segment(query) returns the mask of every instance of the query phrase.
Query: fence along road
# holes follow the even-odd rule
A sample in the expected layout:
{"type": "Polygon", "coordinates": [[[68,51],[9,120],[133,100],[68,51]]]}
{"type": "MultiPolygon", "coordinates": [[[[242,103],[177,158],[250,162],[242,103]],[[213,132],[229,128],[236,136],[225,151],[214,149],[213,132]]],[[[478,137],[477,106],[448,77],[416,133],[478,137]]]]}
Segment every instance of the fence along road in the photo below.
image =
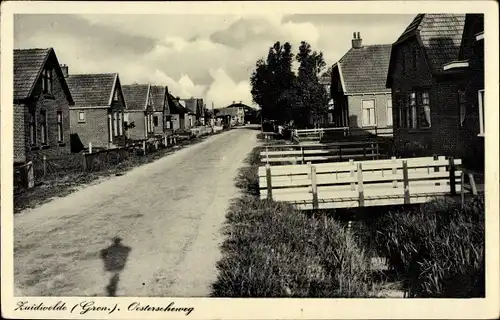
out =
{"type": "Polygon", "coordinates": [[[50,295],[61,296],[107,296],[112,286],[117,296],[208,296],[212,282],[216,279],[216,263],[219,259],[220,228],[224,220],[230,199],[239,194],[234,184],[234,179],[247,154],[257,145],[256,130],[236,129],[215,136],[154,162],[135,169],[120,177],[116,177],[15,216],[14,263],[16,287],[26,296],[50,295]],[[111,255],[118,254],[119,265],[124,265],[117,277],[104,269],[105,262],[99,254],[104,248],[111,255]],[[112,240],[115,236],[122,239],[118,246],[114,246],[112,240]],[[120,252],[127,252],[126,256],[120,256],[120,252]]]}

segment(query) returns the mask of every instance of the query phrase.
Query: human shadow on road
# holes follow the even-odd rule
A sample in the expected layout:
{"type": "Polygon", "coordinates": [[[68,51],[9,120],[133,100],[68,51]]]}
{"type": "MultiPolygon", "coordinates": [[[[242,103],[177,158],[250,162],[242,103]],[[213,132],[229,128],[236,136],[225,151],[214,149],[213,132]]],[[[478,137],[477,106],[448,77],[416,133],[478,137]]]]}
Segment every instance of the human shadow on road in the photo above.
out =
{"type": "Polygon", "coordinates": [[[132,248],[125,246],[121,243],[122,239],[118,236],[113,238],[113,244],[107,248],[100,250],[100,256],[103,261],[105,271],[111,272],[111,277],[109,283],[106,288],[108,296],[115,296],[119,280],[119,276],[121,272],[124,268],[129,254],[132,248]]]}

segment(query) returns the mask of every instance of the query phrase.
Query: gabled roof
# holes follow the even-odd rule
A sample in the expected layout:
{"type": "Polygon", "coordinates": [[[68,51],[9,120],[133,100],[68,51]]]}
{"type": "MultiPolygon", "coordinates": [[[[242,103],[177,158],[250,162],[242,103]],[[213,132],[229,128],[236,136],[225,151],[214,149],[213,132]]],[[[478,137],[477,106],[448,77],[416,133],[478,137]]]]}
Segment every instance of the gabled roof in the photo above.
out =
{"type": "Polygon", "coordinates": [[[185,106],[189,113],[196,114],[198,106],[198,99],[194,98],[186,98],[182,99],[179,99],[184,102],[185,106]]]}
{"type": "Polygon", "coordinates": [[[359,48],[351,48],[332,68],[339,68],[339,73],[345,94],[379,92],[387,92],[386,83],[387,72],[389,65],[391,46],[389,43],[382,45],[370,45],[359,48]]]}
{"type": "Polygon", "coordinates": [[[140,110],[142,111],[146,109],[147,105],[147,101],[150,90],[150,84],[132,84],[130,85],[122,85],[122,89],[126,100],[127,110],[140,110]]]}
{"type": "Polygon", "coordinates": [[[169,93],[168,94],[168,101],[170,109],[170,112],[171,114],[188,113],[188,110],[180,104],[174,96],[169,93]]]}
{"type": "Polygon", "coordinates": [[[218,111],[217,116],[237,116],[238,114],[238,108],[235,106],[231,106],[233,107],[229,107],[218,109],[219,113],[218,111]]]}
{"type": "Polygon", "coordinates": [[[117,82],[118,74],[116,73],[104,73],[100,74],[75,74],[69,75],[66,80],[73,96],[76,106],[110,106],[112,102],[115,87],[117,82]]]}
{"type": "Polygon", "coordinates": [[[152,85],[151,88],[151,92],[155,111],[163,111],[164,106],[165,102],[166,101],[165,96],[167,92],[167,87],[165,86],[160,86],[152,85]]]}
{"type": "MultiPolygon", "coordinates": [[[[437,73],[442,71],[442,66],[447,63],[458,59],[465,21],[465,14],[418,14],[393,45],[393,50],[400,44],[405,42],[410,39],[416,38],[424,50],[427,61],[433,73],[437,73]]],[[[391,82],[390,75],[392,67],[392,61],[387,78],[387,85],[390,86],[391,82]]]]}
{"type": "Polygon", "coordinates": [[[16,100],[29,98],[32,94],[34,88],[39,79],[43,69],[49,59],[54,59],[54,69],[61,83],[63,89],[70,104],[73,104],[73,98],[65,80],[55,53],[53,48],[40,49],[39,47],[34,49],[14,49],[13,57],[14,71],[13,83],[14,87],[14,93],[13,98],[16,100]]]}

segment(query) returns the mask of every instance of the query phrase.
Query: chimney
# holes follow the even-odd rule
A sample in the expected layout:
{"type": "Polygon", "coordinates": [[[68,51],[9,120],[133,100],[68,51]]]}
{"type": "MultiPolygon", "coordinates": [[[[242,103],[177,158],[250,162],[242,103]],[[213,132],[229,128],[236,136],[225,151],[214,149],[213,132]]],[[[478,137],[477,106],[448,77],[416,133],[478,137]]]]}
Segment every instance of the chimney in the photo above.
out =
{"type": "Polygon", "coordinates": [[[353,32],[352,47],[352,48],[357,49],[362,48],[362,40],[360,36],[360,32],[353,32]]]}
{"type": "Polygon", "coordinates": [[[63,74],[64,78],[67,78],[68,76],[68,66],[65,64],[61,64],[60,67],[63,74]]]}

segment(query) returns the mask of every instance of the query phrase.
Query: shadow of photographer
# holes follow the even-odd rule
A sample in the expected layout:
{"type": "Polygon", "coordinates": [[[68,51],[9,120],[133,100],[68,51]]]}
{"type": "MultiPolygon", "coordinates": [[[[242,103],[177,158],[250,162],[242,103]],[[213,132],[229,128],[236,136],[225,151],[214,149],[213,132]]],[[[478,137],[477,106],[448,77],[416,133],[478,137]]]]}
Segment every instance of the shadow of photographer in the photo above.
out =
{"type": "Polygon", "coordinates": [[[131,247],[126,246],[121,243],[122,239],[118,236],[113,238],[113,244],[106,248],[101,250],[100,256],[103,261],[105,271],[110,272],[111,276],[109,283],[106,288],[108,296],[116,296],[117,285],[118,285],[120,274],[124,268],[129,254],[131,250],[131,247]]]}

